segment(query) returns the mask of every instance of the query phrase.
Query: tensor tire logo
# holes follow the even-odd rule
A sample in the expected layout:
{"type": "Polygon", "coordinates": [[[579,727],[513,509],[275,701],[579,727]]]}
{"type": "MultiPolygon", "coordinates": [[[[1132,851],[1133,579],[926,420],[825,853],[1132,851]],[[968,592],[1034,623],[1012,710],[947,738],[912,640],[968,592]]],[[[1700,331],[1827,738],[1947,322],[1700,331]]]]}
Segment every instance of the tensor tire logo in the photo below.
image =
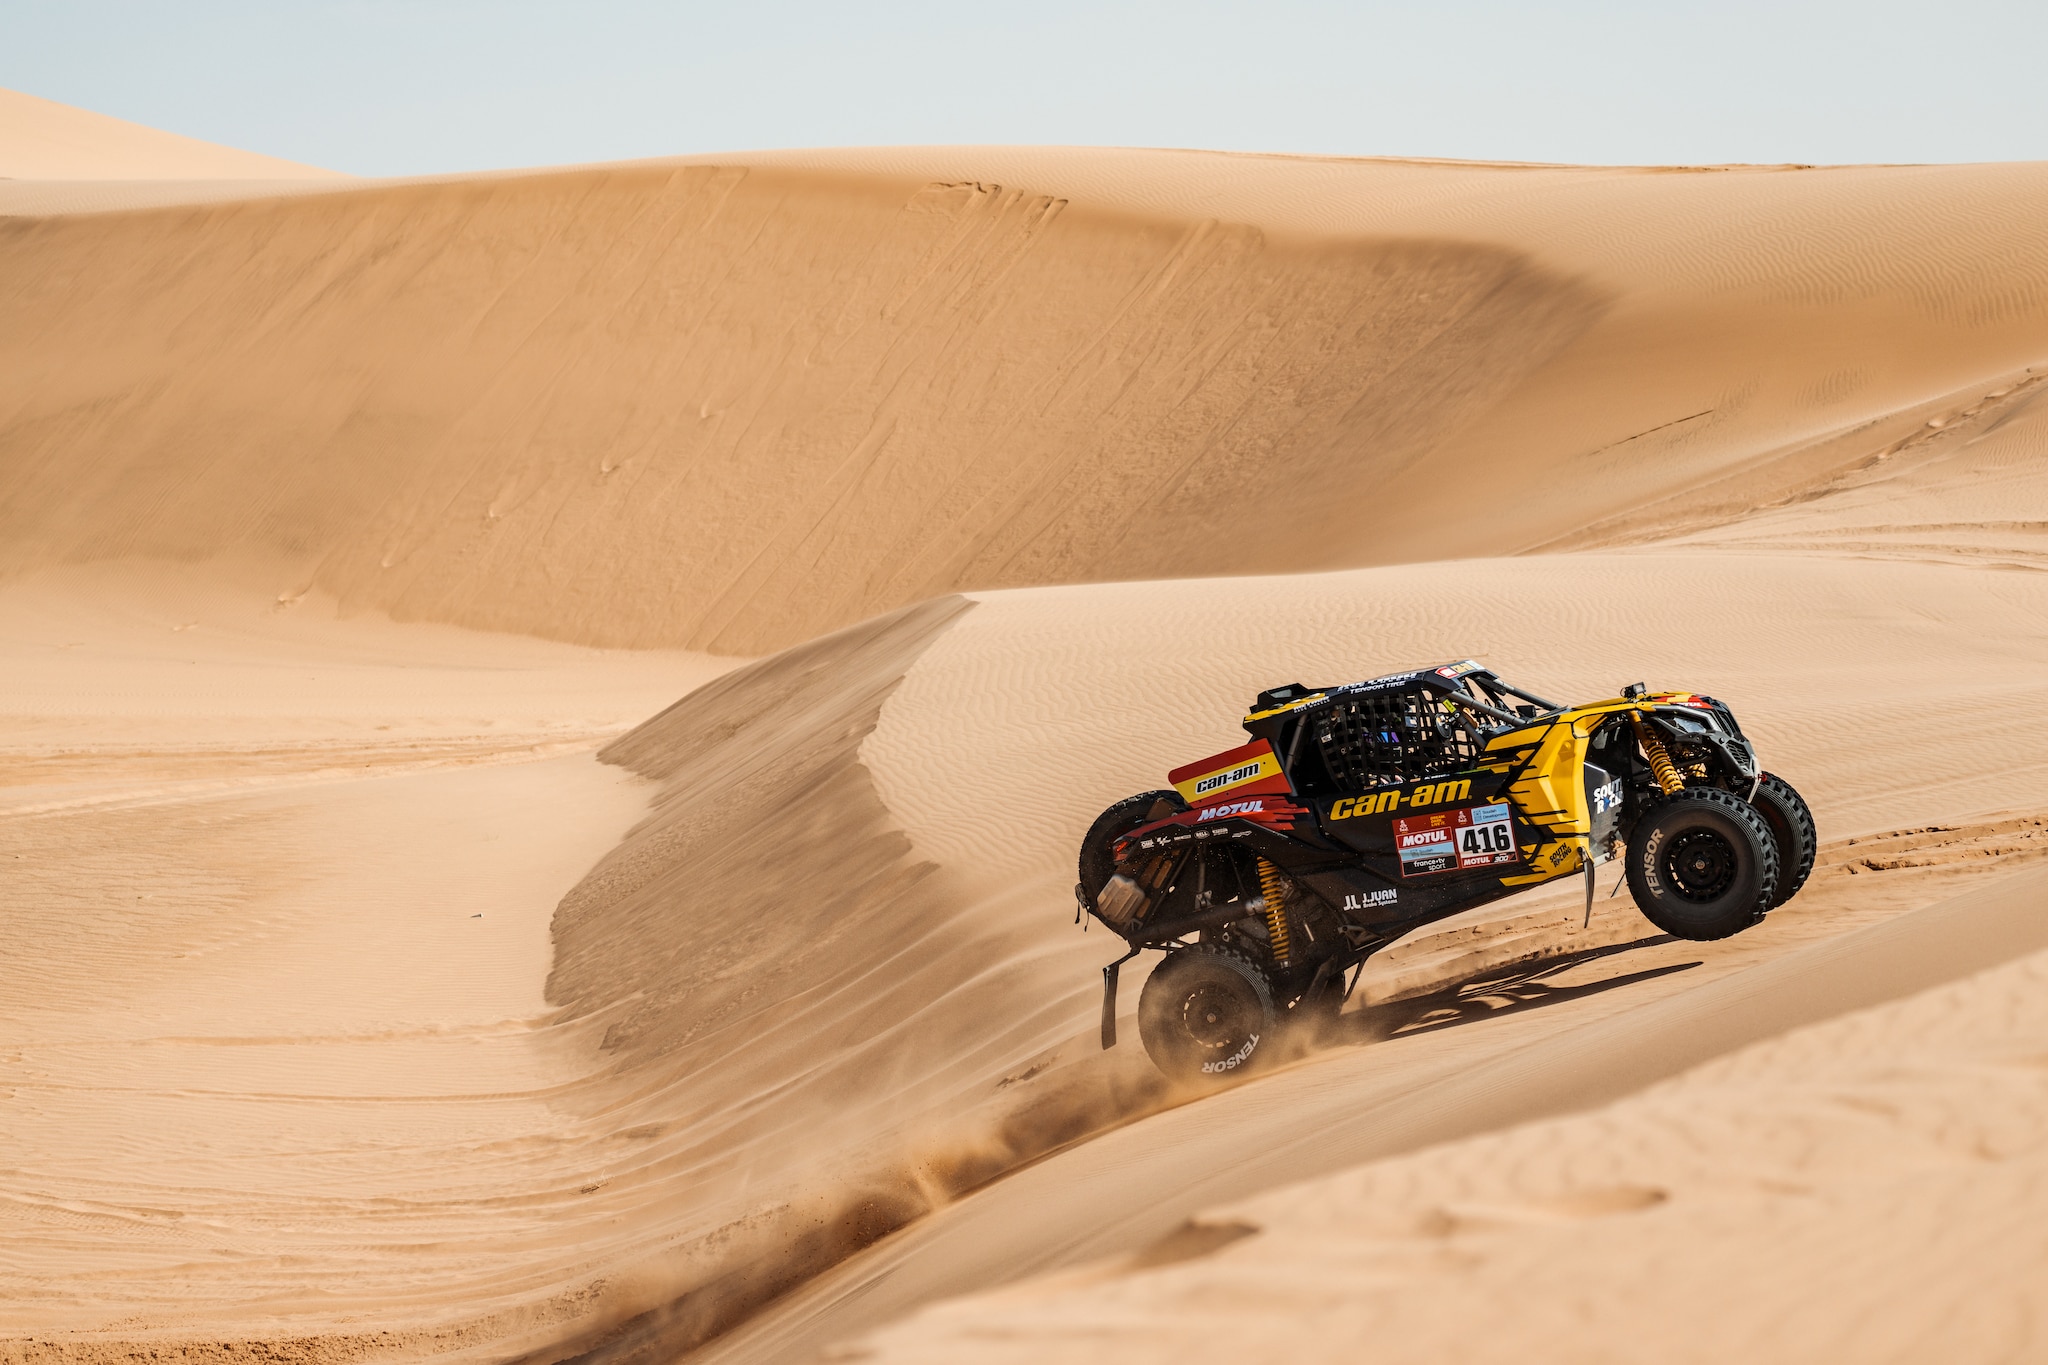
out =
{"type": "Polygon", "coordinates": [[[1247,1061],[1257,1047],[1261,1036],[1253,1033],[1236,1053],[1225,1059],[1204,1063],[1201,1068],[1203,1073],[1217,1074],[1234,1069],[1247,1061]]]}

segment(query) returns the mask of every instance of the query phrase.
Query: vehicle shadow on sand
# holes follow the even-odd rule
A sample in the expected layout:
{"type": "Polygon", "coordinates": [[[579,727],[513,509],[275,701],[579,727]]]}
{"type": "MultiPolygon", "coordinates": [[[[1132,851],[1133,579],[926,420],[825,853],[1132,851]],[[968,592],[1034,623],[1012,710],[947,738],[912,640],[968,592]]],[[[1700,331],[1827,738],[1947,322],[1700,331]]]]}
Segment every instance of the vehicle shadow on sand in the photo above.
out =
{"type": "Polygon", "coordinates": [[[1701,966],[1701,961],[1670,963],[1584,982],[1561,982],[1556,979],[1603,958],[1675,942],[1670,935],[1658,934],[1624,943],[1609,945],[1569,955],[1489,970],[1431,993],[1369,1006],[1344,1014],[1329,1026],[1324,1045],[1358,1044],[1442,1030],[1523,1011],[1570,1002],[1701,966]]]}

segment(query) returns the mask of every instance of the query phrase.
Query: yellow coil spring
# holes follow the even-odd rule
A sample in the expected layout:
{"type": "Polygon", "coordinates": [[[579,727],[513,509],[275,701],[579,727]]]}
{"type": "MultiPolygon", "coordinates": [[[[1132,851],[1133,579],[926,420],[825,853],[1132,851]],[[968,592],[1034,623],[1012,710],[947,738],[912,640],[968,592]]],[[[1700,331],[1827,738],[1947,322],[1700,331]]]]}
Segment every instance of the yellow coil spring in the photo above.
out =
{"type": "Polygon", "coordinates": [[[1270,947],[1275,960],[1284,966],[1288,962],[1290,946],[1289,932],[1284,907],[1282,878],[1278,868],[1268,860],[1260,857],[1258,864],[1270,947]]]}
{"type": "Polygon", "coordinates": [[[1684,783],[1660,737],[1641,721],[1640,717],[1633,717],[1632,721],[1641,745],[1659,785],[1666,794],[1674,794],[1683,789],[1684,783]]]}

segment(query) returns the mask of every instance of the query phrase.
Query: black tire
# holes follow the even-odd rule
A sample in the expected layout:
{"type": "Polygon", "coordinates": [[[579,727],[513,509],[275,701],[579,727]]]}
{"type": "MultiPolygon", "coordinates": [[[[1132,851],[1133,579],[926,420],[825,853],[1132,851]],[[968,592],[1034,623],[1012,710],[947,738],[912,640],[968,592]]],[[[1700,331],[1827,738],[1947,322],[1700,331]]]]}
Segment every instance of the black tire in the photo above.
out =
{"type": "Polygon", "coordinates": [[[1265,974],[1255,962],[1232,950],[1213,945],[1196,945],[1172,951],[1155,969],[1140,995],[1138,1018],[1141,1041],[1155,1065],[1172,1080],[1182,1082],[1215,1082],[1250,1070],[1271,1054],[1281,1021],[1265,974]]]}
{"type": "Polygon", "coordinates": [[[1765,774],[1757,784],[1752,803],[1765,818],[1776,844],[1779,866],[1778,881],[1770,903],[1773,909],[1791,899],[1803,886],[1813,867],[1817,850],[1817,830],[1809,806],[1791,785],[1775,775],[1765,774]]]}
{"type": "Polygon", "coordinates": [[[1176,791],[1166,790],[1132,795],[1110,806],[1096,818],[1082,841],[1078,863],[1079,890],[1088,908],[1094,910],[1096,896],[1115,871],[1114,844],[1125,833],[1170,814],[1186,810],[1187,806],[1176,791]],[[1167,808],[1153,815],[1160,802],[1167,802],[1167,808]]]}
{"type": "Polygon", "coordinates": [[[1635,903],[1654,925],[1675,937],[1702,941],[1726,938],[1763,920],[1780,879],[1776,844],[1764,816],[1738,795],[1704,787],[1681,790],[1650,807],[1633,827],[1627,854],[1627,876],[1635,903]]]}

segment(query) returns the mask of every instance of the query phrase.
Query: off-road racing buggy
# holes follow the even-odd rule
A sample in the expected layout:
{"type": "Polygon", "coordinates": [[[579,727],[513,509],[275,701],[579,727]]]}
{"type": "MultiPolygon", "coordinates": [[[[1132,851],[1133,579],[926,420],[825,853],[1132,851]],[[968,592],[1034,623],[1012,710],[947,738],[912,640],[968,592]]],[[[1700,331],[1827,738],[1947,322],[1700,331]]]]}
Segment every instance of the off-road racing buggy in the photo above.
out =
{"type": "Polygon", "coordinates": [[[1812,867],[1817,837],[1809,808],[1792,786],[1762,769],[1729,708],[1710,697],[1630,686],[1617,698],[1566,708],[1511,685],[1471,660],[1335,687],[1284,686],[1260,693],[1243,723],[1252,742],[1170,772],[1172,788],[1128,797],[1101,813],[1080,847],[1078,905],[1123,937],[1130,951],[1103,970],[1102,1046],[1114,1046],[1118,968],[1147,948],[1166,951],[1140,995],[1139,1028],[1146,1051],[1169,1077],[1218,1078],[1255,1064],[1285,1024],[1335,1015],[1369,956],[1418,926],[1573,874],[1584,874],[1590,917],[1595,866],[1622,855],[1634,903],[1655,926],[1676,937],[1711,941],[1742,931],[1800,890],[1812,867]]]}

